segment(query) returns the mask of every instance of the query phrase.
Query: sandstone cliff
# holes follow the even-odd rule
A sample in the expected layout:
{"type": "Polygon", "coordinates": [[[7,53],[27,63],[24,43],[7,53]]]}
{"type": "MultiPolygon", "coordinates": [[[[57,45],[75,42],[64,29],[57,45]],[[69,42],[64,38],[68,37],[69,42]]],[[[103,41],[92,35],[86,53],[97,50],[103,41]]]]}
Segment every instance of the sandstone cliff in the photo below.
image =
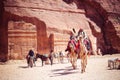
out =
{"type": "Polygon", "coordinates": [[[102,52],[102,54],[110,52],[120,52],[120,10],[119,6],[120,2],[119,0],[71,0],[3,0],[1,1],[0,2],[0,31],[1,31],[0,38],[1,42],[0,43],[0,58],[3,62],[4,61],[10,58],[13,59],[20,59],[24,58],[27,53],[28,50],[32,48],[36,51],[40,53],[48,53],[52,49],[56,52],[58,51],[65,50],[71,32],[73,27],[77,32],[81,27],[86,32],[91,41],[92,45],[93,53],[91,54],[100,54],[98,53],[97,53],[99,48],[102,52]],[[10,48],[11,44],[12,42],[12,49],[10,48]],[[15,27],[11,29],[10,27],[15,27]],[[26,25],[26,24],[30,24],[31,25],[26,25]],[[13,55],[12,57],[10,56],[13,55]]]}

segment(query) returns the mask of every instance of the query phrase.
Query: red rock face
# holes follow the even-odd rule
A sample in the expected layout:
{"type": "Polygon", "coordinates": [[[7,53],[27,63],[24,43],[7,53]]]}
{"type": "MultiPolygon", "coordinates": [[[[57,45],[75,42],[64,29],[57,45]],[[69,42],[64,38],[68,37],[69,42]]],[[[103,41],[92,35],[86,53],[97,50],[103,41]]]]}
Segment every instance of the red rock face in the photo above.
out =
{"type": "MultiPolygon", "coordinates": [[[[103,33],[103,37],[105,44],[104,42],[105,46],[105,49],[109,51],[106,52],[113,52],[111,53],[116,52],[120,52],[120,44],[119,46],[120,40],[120,35],[119,31],[120,29],[118,28],[120,25],[120,18],[119,20],[120,16],[120,11],[119,4],[120,2],[117,0],[111,1],[113,0],[94,0],[96,1],[90,0],[86,0],[85,3],[90,4],[88,5],[94,7],[94,10],[96,10],[98,14],[95,15],[99,15],[95,17],[94,18],[95,14],[93,15],[86,14],[91,18],[93,18],[92,20],[101,27],[102,33],[103,33]],[[98,24],[100,23],[101,25],[98,24]]],[[[96,12],[94,11],[93,11],[94,13],[96,12]]],[[[88,13],[90,12],[89,10],[88,13]]]]}
{"type": "Polygon", "coordinates": [[[2,17],[0,20],[0,31],[2,32],[0,35],[0,41],[1,39],[0,46],[0,56],[1,61],[4,61],[11,58],[14,59],[21,59],[25,58],[25,56],[30,48],[33,48],[35,52],[38,52],[42,54],[47,53],[49,53],[52,48],[55,52],[62,51],[66,49],[69,38],[73,28],[75,28],[76,32],[81,28],[85,29],[84,30],[87,34],[90,39],[92,44],[93,54],[97,54],[98,50],[104,52],[101,54],[106,53],[110,52],[110,46],[112,46],[112,51],[115,51],[120,52],[120,39],[119,26],[120,22],[119,21],[120,16],[119,14],[120,10],[118,2],[120,1],[116,0],[114,2],[107,0],[79,0],[81,1],[75,0],[48,0],[50,1],[44,0],[39,0],[35,1],[31,0],[6,0],[5,2],[1,1],[0,4],[0,12],[1,10],[0,16],[2,17]],[[15,46],[17,46],[11,51],[10,44],[11,46],[11,44],[15,46]],[[31,24],[28,26],[22,26],[26,24],[31,24]],[[13,21],[14,25],[13,25],[9,22],[13,21]],[[35,25],[35,30],[33,29],[32,31],[31,27],[32,29],[35,25]],[[12,57],[10,57],[10,54],[12,54],[12,57]],[[20,30],[16,30],[16,29],[16,28],[20,30]],[[19,37],[15,37],[19,35],[19,37]],[[24,32],[27,31],[28,29],[28,32],[24,32]],[[12,32],[11,30],[12,27],[12,32]],[[22,44],[25,43],[27,44],[22,44]]]}
{"type": "Polygon", "coordinates": [[[27,23],[23,21],[16,21],[18,22],[9,21],[8,24],[8,57],[11,59],[21,59],[27,55],[29,50],[32,49],[35,51],[37,50],[37,33],[36,26],[30,23],[27,23]]]}

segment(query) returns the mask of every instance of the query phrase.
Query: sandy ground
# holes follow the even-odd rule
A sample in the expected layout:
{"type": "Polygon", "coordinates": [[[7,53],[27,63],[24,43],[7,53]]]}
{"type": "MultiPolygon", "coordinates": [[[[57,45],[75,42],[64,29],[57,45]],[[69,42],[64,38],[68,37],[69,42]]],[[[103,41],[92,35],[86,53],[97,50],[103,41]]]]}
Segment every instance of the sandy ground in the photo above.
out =
{"type": "Polygon", "coordinates": [[[0,80],[120,80],[120,69],[116,69],[110,70],[108,66],[107,68],[107,63],[108,59],[119,57],[120,59],[120,54],[116,54],[114,55],[97,56],[90,56],[88,59],[88,63],[87,67],[86,72],[82,74],[81,72],[81,68],[80,59],[78,59],[77,64],[77,69],[75,70],[73,70],[70,63],[69,64],[66,58],[64,62],[64,63],[60,64],[62,63],[58,63],[51,65],[53,66],[49,65],[44,65],[42,68],[41,63],[39,59],[36,63],[36,67],[30,68],[27,67],[26,60],[11,60],[5,63],[0,63],[0,80]]]}

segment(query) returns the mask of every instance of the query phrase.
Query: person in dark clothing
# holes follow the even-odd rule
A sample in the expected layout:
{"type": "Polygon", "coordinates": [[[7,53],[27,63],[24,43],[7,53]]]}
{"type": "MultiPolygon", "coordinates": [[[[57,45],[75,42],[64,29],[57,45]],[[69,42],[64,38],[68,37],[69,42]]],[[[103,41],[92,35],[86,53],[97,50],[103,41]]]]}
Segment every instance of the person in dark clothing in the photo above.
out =
{"type": "Polygon", "coordinates": [[[33,57],[33,61],[35,66],[35,58],[33,50],[29,50],[29,52],[27,56],[26,57],[28,65],[29,63],[30,57],[33,57]]]}
{"type": "Polygon", "coordinates": [[[34,53],[31,49],[28,54],[31,58],[32,57],[34,56],[34,53]]]}
{"type": "Polygon", "coordinates": [[[88,38],[85,38],[83,42],[84,42],[85,46],[88,51],[90,50],[90,42],[88,38]]]}

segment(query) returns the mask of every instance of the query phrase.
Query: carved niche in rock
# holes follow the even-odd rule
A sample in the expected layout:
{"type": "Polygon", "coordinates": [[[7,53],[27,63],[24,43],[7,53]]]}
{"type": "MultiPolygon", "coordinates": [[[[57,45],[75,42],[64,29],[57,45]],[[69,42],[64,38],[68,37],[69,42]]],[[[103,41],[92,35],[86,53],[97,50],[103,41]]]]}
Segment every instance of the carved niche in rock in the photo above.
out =
{"type": "Polygon", "coordinates": [[[21,59],[25,58],[28,53],[29,50],[32,49],[35,51],[37,50],[37,35],[36,26],[30,23],[27,23],[23,21],[9,21],[8,24],[8,58],[11,59],[21,59]]]}

